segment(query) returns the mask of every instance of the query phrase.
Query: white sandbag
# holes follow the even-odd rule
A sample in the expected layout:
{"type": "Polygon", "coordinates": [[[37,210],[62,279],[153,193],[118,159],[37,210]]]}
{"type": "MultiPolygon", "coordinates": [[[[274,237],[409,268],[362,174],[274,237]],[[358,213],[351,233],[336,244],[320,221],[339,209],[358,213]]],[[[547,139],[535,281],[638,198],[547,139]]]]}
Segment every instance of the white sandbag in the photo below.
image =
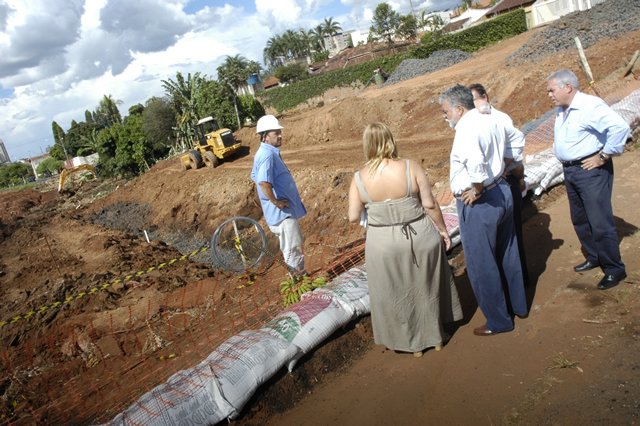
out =
{"type": "Polygon", "coordinates": [[[183,370],[173,375],[164,383],[145,394],[125,411],[117,415],[108,425],[119,426],[127,426],[143,424],[147,426],[155,426],[211,424],[215,424],[230,416],[234,411],[233,407],[224,399],[219,385],[211,368],[208,363],[200,363],[195,367],[187,370],[183,370]]]}
{"type": "Polygon", "coordinates": [[[223,343],[202,362],[209,365],[216,377],[225,400],[232,406],[232,412],[227,416],[231,419],[237,417],[240,411],[259,386],[270,378],[284,365],[294,359],[298,359],[302,355],[299,348],[287,341],[263,331],[244,331],[239,334],[230,338],[223,343]]]}
{"type": "Polygon", "coordinates": [[[337,276],[329,283],[324,286],[302,295],[302,300],[312,297],[322,296],[335,297],[348,311],[353,311],[354,317],[370,313],[370,305],[368,284],[365,266],[355,267],[337,276]]]}
{"type": "Polygon", "coordinates": [[[620,101],[612,105],[611,108],[619,114],[633,130],[640,124],[640,89],[637,89],[620,101]]]}
{"type": "Polygon", "coordinates": [[[559,160],[555,156],[554,148],[550,148],[535,155],[530,155],[526,157],[525,174],[525,181],[530,188],[536,195],[540,195],[545,190],[564,181],[563,167],[559,160]]]}
{"type": "MultiPolygon", "coordinates": [[[[297,346],[303,353],[307,353],[329,336],[337,329],[347,324],[353,318],[353,310],[348,310],[334,298],[320,297],[306,297],[305,299],[286,308],[272,320],[260,329],[297,346]]],[[[288,363],[287,367],[290,372],[301,355],[288,363]]]]}

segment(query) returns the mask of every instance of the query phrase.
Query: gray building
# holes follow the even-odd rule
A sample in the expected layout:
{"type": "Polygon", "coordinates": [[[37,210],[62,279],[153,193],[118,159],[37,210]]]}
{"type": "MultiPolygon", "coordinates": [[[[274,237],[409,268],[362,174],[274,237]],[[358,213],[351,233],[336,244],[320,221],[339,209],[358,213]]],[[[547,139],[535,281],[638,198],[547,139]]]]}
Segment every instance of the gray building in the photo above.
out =
{"type": "Polygon", "coordinates": [[[11,161],[7,151],[1,138],[0,141],[0,163],[10,163],[11,161]]]}

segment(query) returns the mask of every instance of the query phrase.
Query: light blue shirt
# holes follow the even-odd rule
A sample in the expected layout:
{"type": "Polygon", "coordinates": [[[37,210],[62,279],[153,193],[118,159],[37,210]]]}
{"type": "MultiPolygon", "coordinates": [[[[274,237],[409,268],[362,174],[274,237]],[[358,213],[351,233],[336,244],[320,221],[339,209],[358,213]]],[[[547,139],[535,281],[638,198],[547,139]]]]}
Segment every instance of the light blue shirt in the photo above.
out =
{"type": "Polygon", "coordinates": [[[622,153],[630,131],[629,125],[601,99],[597,97],[577,92],[568,109],[566,116],[563,120],[564,107],[558,107],[554,129],[554,146],[557,158],[562,161],[571,161],[578,160],[602,150],[606,155],[614,155],[622,153]]]}
{"type": "Polygon", "coordinates": [[[295,182],[290,172],[282,160],[279,149],[270,145],[262,142],[254,158],[254,163],[250,178],[257,184],[257,190],[261,203],[266,222],[270,226],[276,226],[289,216],[297,219],[307,214],[306,210],[302,202],[295,182]],[[277,199],[287,199],[290,207],[281,210],[269,201],[267,197],[262,191],[258,182],[267,182],[272,185],[274,194],[277,199]]]}

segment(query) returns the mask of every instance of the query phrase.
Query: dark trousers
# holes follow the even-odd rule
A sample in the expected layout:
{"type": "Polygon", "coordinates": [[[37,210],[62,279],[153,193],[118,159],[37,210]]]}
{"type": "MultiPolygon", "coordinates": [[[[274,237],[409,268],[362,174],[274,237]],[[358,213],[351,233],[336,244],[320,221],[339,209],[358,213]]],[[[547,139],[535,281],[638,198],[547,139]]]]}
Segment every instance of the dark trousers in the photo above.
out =
{"type": "Polygon", "coordinates": [[[565,184],[569,201],[572,221],[574,228],[583,248],[587,254],[587,261],[599,264],[606,275],[620,275],[625,273],[625,266],[621,260],[611,201],[613,181],[613,163],[610,159],[601,167],[591,170],[585,170],[580,165],[564,167],[565,184]]]}
{"type": "Polygon", "coordinates": [[[514,314],[523,315],[527,313],[527,306],[513,219],[513,202],[509,185],[505,181],[485,193],[472,206],[466,206],[458,199],[457,205],[461,235],[468,275],[479,306],[487,320],[486,327],[492,332],[505,332],[513,329],[513,320],[509,312],[509,304],[514,314]]]}
{"type": "Polygon", "coordinates": [[[523,273],[523,278],[525,285],[529,283],[529,278],[523,239],[522,226],[522,191],[521,191],[519,179],[509,174],[506,179],[510,187],[513,200],[513,216],[516,235],[522,273],[523,273]]]}

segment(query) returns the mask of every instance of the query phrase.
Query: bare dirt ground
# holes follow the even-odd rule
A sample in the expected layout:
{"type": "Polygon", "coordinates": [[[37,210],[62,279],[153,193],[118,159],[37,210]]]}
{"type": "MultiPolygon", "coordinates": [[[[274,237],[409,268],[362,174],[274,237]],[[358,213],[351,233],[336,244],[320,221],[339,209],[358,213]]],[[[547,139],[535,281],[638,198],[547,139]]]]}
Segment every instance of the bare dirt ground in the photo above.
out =
{"type": "MultiPolygon", "coordinates": [[[[395,354],[373,346],[370,323],[366,317],[323,344],[289,375],[279,374],[254,396],[237,424],[323,424],[332,423],[375,424],[470,423],[579,424],[601,422],[634,423],[640,411],[638,336],[640,329],[638,287],[639,266],[637,220],[638,151],[633,151],[616,161],[615,206],[622,252],[631,278],[609,293],[594,290],[597,274],[576,275],[570,268],[582,259],[561,189],[552,190],[540,204],[532,204],[525,234],[533,284],[529,291],[533,315],[527,321],[518,321],[514,332],[487,339],[472,336],[470,330],[484,322],[464,274],[463,257],[456,257],[457,282],[465,307],[465,319],[452,327],[453,339],[442,353],[428,352],[422,360],[395,354]]],[[[258,142],[253,128],[245,128],[235,135],[247,148],[218,168],[182,172],[178,158],[157,164],[149,172],[130,182],[94,182],[76,186],[72,196],[32,190],[0,193],[0,321],[4,321],[127,274],[181,256],[177,250],[157,240],[147,243],[140,235],[141,229],[153,230],[159,236],[179,233],[206,241],[223,221],[232,216],[248,216],[264,222],[249,175],[258,142]],[[116,211],[117,230],[94,223],[106,211],[116,211]]],[[[503,61],[534,33],[528,32],[476,53],[474,58],[437,72],[382,89],[369,88],[356,95],[353,89],[336,89],[324,95],[324,106],[287,112],[280,118],[285,128],[282,155],[293,174],[309,213],[300,223],[308,241],[322,235],[336,235],[348,229],[346,196],[352,175],[363,163],[360,136],[365,124],[379,120],[389,125],[398,139],[401,156],[420,160],[435,188],[448,181],[448,159],[453,133],[442,119],[437,97],[448,85],[482,82],[498,108],[510,114],[518,126],[537,118],[552,107],[546,96],[546,76],[558,68],[572,68],[586,87],[574,50],[515,66],[503,61]]],[[[93,342],[114,330],[143,327],[151,305],[162,313],[159,300],[171,300],[174,306],[182,289],[192,291],[198,281],[224,279],[228,274],[200,263],[186,261],[127,285],[37,315],[38,321],[22,320],[0,329],[2,350],[40,346],[45,337],[65,348],[71,378],[88,368],[94,355],[83,349],[83,336],[91,333],[93,342]]],[[[602,40],[585,51],[597,80],[615,71],[640,45],[640,30],[618,38],[602,40]]],[[[0,381],[0,393],[10,394],[14,379],[5,373],[0,381]]],[[[136,346],[123,335],[120,347],[136,346]]],[[[31,364],[47,363],[36,356],[31,364]]],[[[57,383],[57,376],[51,375],[48,383],[57,383]]],[[[215,294],[220,302],[227,294],[215,294]]]]}

